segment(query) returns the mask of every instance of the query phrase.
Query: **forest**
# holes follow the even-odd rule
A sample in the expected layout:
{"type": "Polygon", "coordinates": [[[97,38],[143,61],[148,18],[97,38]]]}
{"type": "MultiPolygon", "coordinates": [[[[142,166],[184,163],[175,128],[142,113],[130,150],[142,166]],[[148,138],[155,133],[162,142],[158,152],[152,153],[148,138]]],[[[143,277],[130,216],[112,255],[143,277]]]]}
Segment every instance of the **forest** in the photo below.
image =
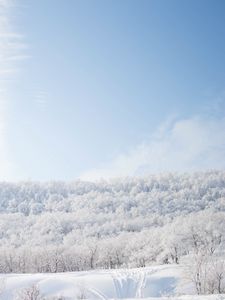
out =
{"type": "Polygon", "coordinates": [[[224,279],[225,275],[224,260],[225,234],[225,172],[219,171],[177,174],[173,173],[153,175],[145,177],[120,178],[108,181],[102,181],[95,183],[79,181],[69,182],[29,182],[11,183],[1,182],[0,187],[1,214],[0,223],[0,273],[9,273],[65,272],[95,269],[144,267],[155,264],[183,264],[196,287],[197,293],[223,293],[225,288],[224,279]],[[210,278],[205,279],[205,269],[210,270],[209,274],[210,278]],[[202,274],[206,283],[202,285],[202,274]]]}

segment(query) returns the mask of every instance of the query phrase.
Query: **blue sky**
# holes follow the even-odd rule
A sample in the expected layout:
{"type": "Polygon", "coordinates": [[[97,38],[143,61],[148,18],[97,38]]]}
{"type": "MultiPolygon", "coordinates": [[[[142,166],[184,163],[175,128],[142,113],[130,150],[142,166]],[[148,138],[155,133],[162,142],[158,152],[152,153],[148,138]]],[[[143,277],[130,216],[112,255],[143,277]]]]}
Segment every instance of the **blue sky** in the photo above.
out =
{"type": "Polygon", "coordinates": [[[63,1],[55,0],[41,0],[37,1],[25,0],[0,0],[0,21],[2,25],[0,33],[0,68],[5,71],[0,73],[0,88],[2,100],[0,104],[0,162],[2,166],[1,180],[44,180],[59,179],[72,180],[78,177],[85,179],[93,179],[142,174],[165,171],[187,171],[225,167],[225,37],[225,1],[189,0],[108,1],[74,0],[63,1]]]}

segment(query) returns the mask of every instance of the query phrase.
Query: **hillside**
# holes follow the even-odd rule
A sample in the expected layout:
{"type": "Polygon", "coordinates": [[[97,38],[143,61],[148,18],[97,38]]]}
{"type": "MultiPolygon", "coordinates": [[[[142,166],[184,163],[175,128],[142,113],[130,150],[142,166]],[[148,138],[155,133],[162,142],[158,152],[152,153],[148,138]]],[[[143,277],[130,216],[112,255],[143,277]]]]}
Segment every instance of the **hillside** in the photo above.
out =
{"type": "Polygon", "coordinates": [[[69,183],[61,182],[35,183],[36,182],[0,183],[0,206],[1,210],[0,227],[0,273],[45,273],[68,272],[101,269],[141,268],[161,264],[181,264],[190,283],[194,285],[197,294],[225,293],[225,265],[224,258],[225,236],[225,172],[212,171],[192,174],[164,174],[138,178],[127,178],[95,183],[77,181],[69,183]]]}

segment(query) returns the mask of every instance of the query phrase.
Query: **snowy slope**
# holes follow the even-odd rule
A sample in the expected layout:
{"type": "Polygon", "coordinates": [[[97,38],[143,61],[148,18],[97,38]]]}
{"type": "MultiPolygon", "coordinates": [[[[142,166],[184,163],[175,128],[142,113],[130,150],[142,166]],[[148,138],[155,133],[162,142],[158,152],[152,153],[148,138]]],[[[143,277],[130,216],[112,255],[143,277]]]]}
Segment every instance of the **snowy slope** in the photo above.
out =
{"type": "MultiPolygon", "coordinates": [[[[168,299],[196,300],[194,299],[220,300],[225,299],[225,296],[200,297],[190,296],[175,297],[175,294],[178,293],[178,285],[181,275],[181,271],[180,266],[168,265],[152,267],[137,269],[103,270],[69,273],[45,274],[15,274],[1,275],[1,280],[2,292],[0,296],[0,300],[7,300],[18,299],[23,300],[22,296],[31,286],[36,286],[42,296],[49,298],[63,296],[67,299],[133,299],[137,298],[162,299],[168,299]]],[[[189,285],[184,285],[182,288],[182,294],[193,294],[193,288],[189,285]]]]}

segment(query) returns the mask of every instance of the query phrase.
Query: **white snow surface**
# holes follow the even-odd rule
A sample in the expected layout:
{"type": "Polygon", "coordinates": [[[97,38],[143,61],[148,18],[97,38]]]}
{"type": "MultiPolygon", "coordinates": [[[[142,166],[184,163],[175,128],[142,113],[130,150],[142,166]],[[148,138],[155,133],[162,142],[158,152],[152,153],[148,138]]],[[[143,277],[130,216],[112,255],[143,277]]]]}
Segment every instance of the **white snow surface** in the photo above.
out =
{"type": "Polygon", "coordinates": [[[0,300],[17,300],[21,292],[30,288],[35,285],[45,299],[57,299],[61,296],[68,300],[77,299],[132,299],[143,298],[147,299],[176,300],[225,300],[225,295],[199,296],[194,295],[194,288],[189,284],[179,284],[182,274],[182,270],[180,266],[174,265],[164,265],[135,269],[101,270],[96,270],[80,272],[47,274],[47,273],[39,274],[0,274],[0,300]]]}

